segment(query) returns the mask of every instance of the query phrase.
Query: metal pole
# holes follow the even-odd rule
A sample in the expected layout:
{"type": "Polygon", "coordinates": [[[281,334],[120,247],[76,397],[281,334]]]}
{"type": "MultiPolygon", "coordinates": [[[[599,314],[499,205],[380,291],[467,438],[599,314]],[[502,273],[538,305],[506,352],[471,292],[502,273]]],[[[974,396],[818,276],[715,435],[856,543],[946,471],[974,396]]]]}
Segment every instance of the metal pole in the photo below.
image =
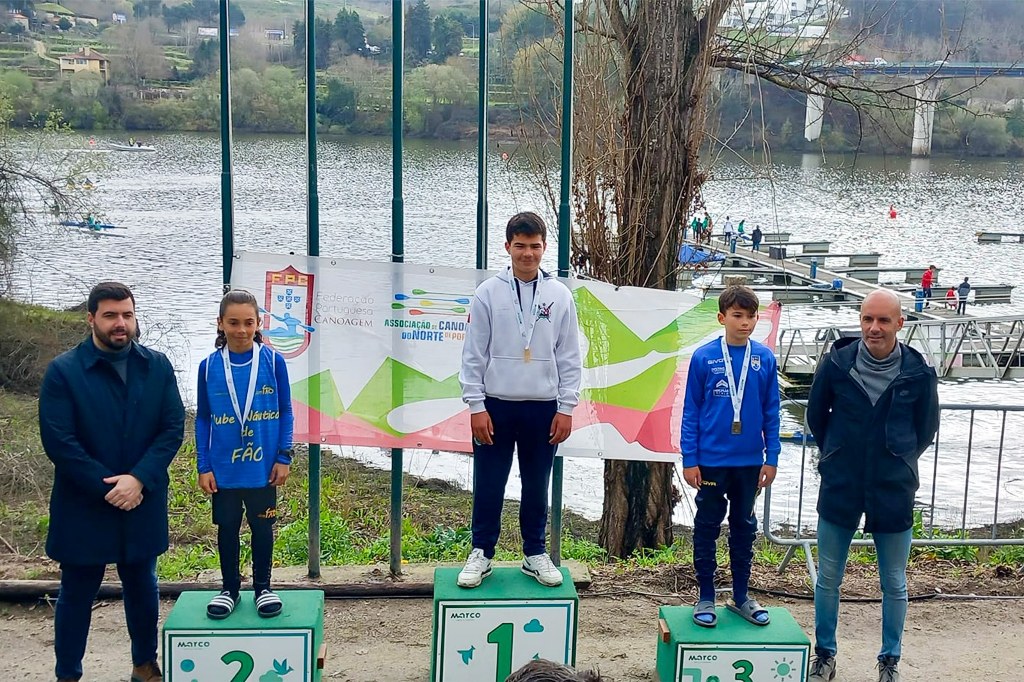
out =
{"type": "MultiPolygon", "coordinates": [[[[563,63],[561,144],[561,184],[558,217],[558,272],[560,277],[568,277],[570,265],[570,237],[571,223],[570,206],[572,177],[573,93],[573,77],[574,29],[573,0],[565,0],[563,63]]],[[[560,566],[561,550],[563,472],[564,460],[556,455],[553,466],[551,502],[552,511],[551,534],[551,555],[554,563],[560,566]]]]}
{"type": "MultiPolygon", "coordinates": [[[[305,17],[306,31],[306,126],[307,162],[307,254],[312,257],[320,256],[320,246],[317,147],[315,12],[315,0],[307,0],[305,17]]],[[[322,463],[320,443],[308,443],[309,459],[308,491],[309,527],[308,574],[311,578],[320,578],[321,540],[321,475],[322,463]]],[[[319,342],[315,342],[311,358],[312,370],[309,382],[309,391],[312,399],[320,400],[319,342]]],[[[318,437],[320,432],[319,413],[311,409],[317,416],[310,420],[310,433],[318,437]]]]}
{"type": "MultiPolygon", "coordinates": [[[[393,119],[392,123],[393,153],[392,244],[391,262],[404,263],[404,206],[402,180],[404,104],[403,99],[404,55],[404,11],[403,0],[393,0],[393,119]]],[[[403,449],[392,449],[391,468],[391,503],[390,570],[393,575],[401,575],[402,543],[402,513],[403,449]]],[[[392,387],[393,392],[402,388],[399,384],[392,387]]]]}
{"type": "Polygon", "coordinates": [[[487,22],[489,13],[489,0],[480,0],[479,73],[478,150],[478,191],[477,216],[476,269],[487,269],[488,253],[487,153],[488,137],[488,97],[489,93],[488,44],[487,22]]]}
{"type": "Polygon", "coordinates": [[[223,293],[229,292],[233,258],[233,246],[234,228],[232,167],[232,138],[229,41],[229,0],[220,0],[219,30],[218,35],[220,50],[220,119],[222,170],[221,175],[222,250],[222,277],[223,293]]]}

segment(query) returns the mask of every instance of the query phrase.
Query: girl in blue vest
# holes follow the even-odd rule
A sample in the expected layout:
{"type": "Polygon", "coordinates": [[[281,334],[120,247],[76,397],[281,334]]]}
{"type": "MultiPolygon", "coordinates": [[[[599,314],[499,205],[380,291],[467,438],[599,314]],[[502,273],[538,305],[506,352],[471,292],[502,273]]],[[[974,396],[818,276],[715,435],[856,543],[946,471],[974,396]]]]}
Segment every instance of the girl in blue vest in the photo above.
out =
{"type": "Polygon", "coordinates": [[[208,602],[207,615],[214,620],[229,617],[238,602],[241,583],[239,534],[244,510],[251,531],[254,600],[259,616],[272,617],[281,613],[282,601],[270,588],[274,522],[276,518],[277,487],[287,481],[292,457],[293,418],[288,375],[284,358],[262,343],[260,311],[254,295],[243,291],[231,291],[220,301],[216,350],[199,367],[196,427],[198,482],[202,490],[212,496],[213,523],[218,526],[218,546],[223,585],[221,593],[208,602]]]}

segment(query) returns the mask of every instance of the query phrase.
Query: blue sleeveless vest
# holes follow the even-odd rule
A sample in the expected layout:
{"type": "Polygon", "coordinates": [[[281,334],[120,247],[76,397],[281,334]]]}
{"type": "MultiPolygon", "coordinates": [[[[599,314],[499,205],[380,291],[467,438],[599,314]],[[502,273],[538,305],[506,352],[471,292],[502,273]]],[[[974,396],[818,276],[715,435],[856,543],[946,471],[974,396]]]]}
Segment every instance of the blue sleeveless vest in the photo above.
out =
{"type": "MultiPolygon", "coordinates": [[[[214,352],[206,360],[206,388],[211,416],[211,438],[209,450],[209,461],[219,488],[261,488],[267,486],[278,448],[280,413],[275,367],[274,350],[263,344],[260,348],[260,363],[252,406],[245,423],[245,435],[238,421],[228,391],[221,351],[214,352]]],[[[244,410],[248,385],[247,381],[235,385],[239,408],[244,410]]]]}

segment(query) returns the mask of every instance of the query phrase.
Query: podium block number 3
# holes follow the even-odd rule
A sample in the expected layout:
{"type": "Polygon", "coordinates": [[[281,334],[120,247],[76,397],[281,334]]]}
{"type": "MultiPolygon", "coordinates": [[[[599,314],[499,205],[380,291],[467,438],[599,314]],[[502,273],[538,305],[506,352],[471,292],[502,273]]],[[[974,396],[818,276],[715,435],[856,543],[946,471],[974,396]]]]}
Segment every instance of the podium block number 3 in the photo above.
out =
{"type": "MultiPolygon", "coordinates": [[[[734,678],[735,682],[753,682],[751,677],[755,666],[749,661],[741,659],[733,662],[732,667],[737,671],[734,678]]],[[[689,682],[722,682],[717,676],[711,675],[707,679],[703,679],[703,674],[700,669],[690,668],[683,668],[682,675],[690,678],[689,682]]]]}
{"type": "Polygon", "coordinates": [[[502,623],[488,633],[487,642],[497,646],[497,657],[495,677],[495,682],[503,682],[512,672],[512,648],[515,627],[512,623],[502,623]]]}

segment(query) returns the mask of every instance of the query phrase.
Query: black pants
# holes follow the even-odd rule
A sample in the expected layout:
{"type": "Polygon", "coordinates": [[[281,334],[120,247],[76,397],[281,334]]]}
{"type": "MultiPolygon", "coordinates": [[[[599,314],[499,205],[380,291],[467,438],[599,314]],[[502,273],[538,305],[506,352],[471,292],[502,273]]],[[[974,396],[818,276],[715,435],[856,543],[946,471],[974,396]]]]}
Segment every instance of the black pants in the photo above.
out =
{"type": "MultiPolygon", "coordinates": [[[[54,628],[54,644],[56,659],[55,675],[59,679],[78,679],[83,675],[82,662],[85,653],[93,606],[105,572],[106,565],[77,565],[62,563],[60,590],[56,604],[54,628]]],[[[117,563],[117,571],[122,585],[125,616],[131,643],[132,663],[138,665],[157,660],[159,598],[156,574],[156,557],[134,563],[117,563]]]]}
{"type": "Polygon", "coordinates": [[[230,489],[221,488],[212,497],[213,521],[218,527],[218,543],[223,589],[236,595],[241,587],[240,558],[240,534],[243,509],[250,528],[253,569],[253,587],[255,592],[270,588],[273,544],[273,525],[276,520],[276,508],[277,488],[269,485],[262,488],[230,489]]]}
{"type": "Polygon", "coordinates": [[[957,314],[962,315],[966,314],[966,307],[967,303],[966,296],[959,298],[957,306],[957,311],[956,309],[957,314]]]}
{"type": "Polygon", "coordinates": [[[551,469],[556,447],[550,444],[550,428],[557,410],[557,401],[508,401],[487,397],[484,404],[492,420],[494,431],[492,445],[474,444],[474,487],[472,527],[473,547],[483,549],[487,558],[493,558],[501,527],[501,517],[505,488],[511,468],[514,449],[517,453],[522,487],[519,519],[524,554],[528,556],[544,553],[546,549],[547,497],[551,469]]]}
{"type": "Polygon", "coordinates": [[[730,565],[734,586],[741,586],[744,594],[749,581],[753,552],[753,542],[756,536],[757,522],[754,510],[761,467],[710,467],[700,466],[702,484],[695,499],[697,509],[694,526],[694,567],[698,582],[712,583],[717,569],[716,544],[728,508],[730,565]]]}

